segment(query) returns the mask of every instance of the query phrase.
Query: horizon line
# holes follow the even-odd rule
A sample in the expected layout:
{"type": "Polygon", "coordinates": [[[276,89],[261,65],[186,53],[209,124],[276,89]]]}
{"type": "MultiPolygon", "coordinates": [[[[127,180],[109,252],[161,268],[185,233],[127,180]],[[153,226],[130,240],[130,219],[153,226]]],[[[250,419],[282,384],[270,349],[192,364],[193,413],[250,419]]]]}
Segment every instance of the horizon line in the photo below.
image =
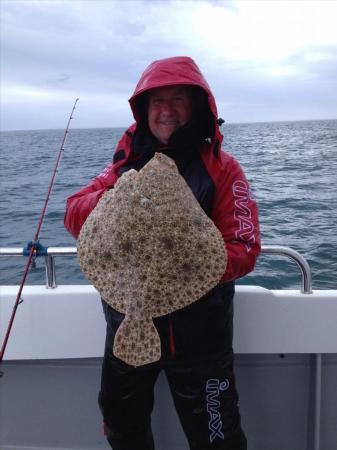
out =
{"type": "MultiPolygon", "coordinates": [[[[273,120],[245,121],[241,122],[241,121],[235,122],[237,121],[230,122],[225,121],[223,125],[219,128],[229,125],[245,125],[256,124],[279,123],[304,122],[332,121],[337,120],[337,116],[336,118],[312,119],[295,119],[273,120]]],[[[53,131],[62,130],[65,128],[53,127],[47,127],[45,128],[38,128],[4,129],[0,129],[0,132],[9,132],[32,131],[53,131]]],[[[78,127],[74,127],[70,130],[79,130],[102,129],[128,129],[131,125],[124,126],[108,126],[78,127]]]]}

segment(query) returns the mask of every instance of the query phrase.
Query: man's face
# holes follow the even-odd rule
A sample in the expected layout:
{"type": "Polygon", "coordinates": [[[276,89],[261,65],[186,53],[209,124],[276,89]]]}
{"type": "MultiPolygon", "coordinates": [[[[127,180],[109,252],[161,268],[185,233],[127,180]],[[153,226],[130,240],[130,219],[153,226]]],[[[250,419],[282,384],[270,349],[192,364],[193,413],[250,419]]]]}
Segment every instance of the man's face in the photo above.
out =
{"type": "Polygon", "coordinates": [[[148,120],[150,129],[153,135],[163,144],[167,144],[170,137],[175,130],[187,123],[191,116],[192,108],[189,87],[182,85],[177,85],[152,89],[149,93],[148,120]]]}

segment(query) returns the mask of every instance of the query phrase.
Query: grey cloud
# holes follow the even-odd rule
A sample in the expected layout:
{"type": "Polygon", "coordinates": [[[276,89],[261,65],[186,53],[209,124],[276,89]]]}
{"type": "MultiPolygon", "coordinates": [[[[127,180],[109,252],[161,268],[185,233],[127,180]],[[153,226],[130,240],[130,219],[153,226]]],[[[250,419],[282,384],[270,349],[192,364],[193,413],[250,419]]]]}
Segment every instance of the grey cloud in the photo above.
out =
{"type": "Polygon", "coordinates": [[[66,84],[70,79],[71,81],[71,75],[62,73],[60,74],[55,74],[55,77],[51,78],[49,80],[45,80],[51,85],[62,85],[66,84]]]}
{"type": "MultiPolygon", "coordinates": [[[[52,126],[54,117],[56,127],[67,107],[67,99],[78,95],[82,96],[83,108],[78,119],[80,126],[100,126],[127,125],[132,119],[127,102],[141,73],[149,63],[155,59],[181,54],[188,54],[194,58],[203,70],[216,95],[221,115],[228,121],[279,120],[290,118],[303,118],[310,113],[317,118],[325,116],[336,117],[337,48],[333,46],[305,49],[283,63],[295,68],[294,74],[285,76],[271,76],[261,64],[244,61],[221,60],[210,63],[206,52],[212,53],[212,49],[201,50],[194,45],[193,36],[184,35],[183,24],[180,20],[177,40],[174,18],[179,17],[180,8],[175,2],[113,1],[92,2],[88,1],[45,1],[30,2],[2,1],[2,35],[3,41],[1,54],[3,86],[23,86],[46,89],[63,95],[54,108],[54,113],[43,118],[46,127],[52,126]],[[172,24],[165,16],[173,5],[175,12],[172,16],[172,24]],[[319,61],[309,56],[320,56],[319,61]],[[164,22],[157,22],[161,16],[164,22]]],[[[36,104],[6,102],[3,126],[13,126],[20,122],[25,128],[41,122],[39,99],[35,98],[36,104]]],[[[207,3],[237,11],[236,2],[214,2],[207,3]]]]}

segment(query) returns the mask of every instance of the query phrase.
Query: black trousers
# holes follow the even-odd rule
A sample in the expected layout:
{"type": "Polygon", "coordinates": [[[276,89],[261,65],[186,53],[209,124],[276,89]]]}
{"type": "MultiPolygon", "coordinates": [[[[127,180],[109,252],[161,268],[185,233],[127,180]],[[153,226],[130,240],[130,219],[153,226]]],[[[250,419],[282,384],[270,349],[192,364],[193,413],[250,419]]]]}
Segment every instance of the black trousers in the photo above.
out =
{"type": "MultiPolygon", "coordinates": [[[[177,412],[190,446],[191,450],[223,449],[230,450],[246,450],[247,446],[245,437],[240,427],[240,417],[237,404],[238,399],[232,367],[233,355],[225,355],[220,358],[202,363],[180,364],[168,365],[164,368],[177,412]]],[[[154,402],[154,384],[162,368],[157,364],[139,368],[127,368],[114,359],[106,358],[103,363],[102,380],[102,389],[99,395],[99,403],[102,411],[107,433],[107,438],[113,450],[151,450],[155,449],[151,428],[151,414],[154,402]]]]}
{"type": "Polygon", "coordinates": [[[107,321],[107,333],[105,351],[102,368],[101,390],[99,394],[99,403],[102,413],[108,440],[113,450],[155,450],[151,427],[151,415],[154,404],[154,385],[161,370],[165,372],[176,409],[191,450],[247,450],[246,438],[241,428],[237,394],[233,369],[232,332],[232,301],[234,292],[232,286],[220,286],[207,297],[190,309],[186,308],[168,318],[167,316],[154,320],[161,337],[162,345],[162,358],[158,362],[135,368],[128,365],[114,356],[112,350],[114,336],[123,316],[102,302],[107,321]],[[176,340],[176,352],[173,356],[167,351],[168,343],[167,329],[168,321],[172,321],[176,340]],[[218,349],[214,346],[220,342],[218,349]]]}

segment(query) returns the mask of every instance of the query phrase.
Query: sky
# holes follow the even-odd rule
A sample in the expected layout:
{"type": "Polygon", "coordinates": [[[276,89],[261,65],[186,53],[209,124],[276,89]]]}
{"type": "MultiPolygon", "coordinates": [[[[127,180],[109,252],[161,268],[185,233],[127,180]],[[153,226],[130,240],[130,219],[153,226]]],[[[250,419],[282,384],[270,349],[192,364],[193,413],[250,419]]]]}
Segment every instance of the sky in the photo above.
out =
{"type": "Polygon", "coordinates": [[[137,82],[147,65],[155,60],[173,56],[190,56],[196,61],[211,87],[216,99],[219,114],[227,123],[296,120],[337,119],[337,0],[316,1],[302,0],[235,0],[231,1],[199,0],[162,1],[158,0],[0,0],[1,16],[1,93],[1,130],[64,128],[75,99],[79,98],[73,128],[126,127],[134,121],[128,103],[137,82]]]}

